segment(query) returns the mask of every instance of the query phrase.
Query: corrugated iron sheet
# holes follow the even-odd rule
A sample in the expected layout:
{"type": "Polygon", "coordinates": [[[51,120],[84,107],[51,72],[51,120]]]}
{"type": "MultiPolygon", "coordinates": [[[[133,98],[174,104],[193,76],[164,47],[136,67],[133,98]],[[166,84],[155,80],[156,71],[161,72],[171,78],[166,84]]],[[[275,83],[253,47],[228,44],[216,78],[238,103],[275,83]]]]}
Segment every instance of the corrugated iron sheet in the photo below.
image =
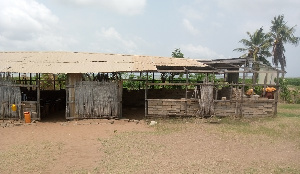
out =
{"type": "Polygon", "coordinates": [[[129,55],[113,54],[95,53],[73,52],[0,52],[0,72],[34,73],[86,73],[111,72],[128,72],[151,71],[157,71],[156,66],[180,66],[187,67],[189,66],[203,67],[207,66],[193,59],[179,58],[163,57],[147,56],[129,55]]]}

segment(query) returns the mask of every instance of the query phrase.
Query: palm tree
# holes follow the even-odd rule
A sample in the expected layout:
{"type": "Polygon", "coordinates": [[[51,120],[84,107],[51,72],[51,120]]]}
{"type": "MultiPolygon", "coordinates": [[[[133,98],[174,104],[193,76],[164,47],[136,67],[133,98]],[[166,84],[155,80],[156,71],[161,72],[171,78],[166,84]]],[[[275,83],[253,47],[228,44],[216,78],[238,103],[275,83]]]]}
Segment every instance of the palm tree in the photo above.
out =
{"type": "MultiPolygon", "coordinates": [[[[265,58],[269,57],[273,56],[272,55],[269,50],[271,48],[272,44],[272,39],[271,39],[269,34],[265,34],[262,27],[258,30],[257,30],[252,34],[249,32],[247,32],[248,37],[249,35],[249,40],[245,39],[240,40],[239,42],[243,44],[246,48],[237,48],[232,51],[247,52],[241,57],[249,57],[253,58],[254,61],[252,65],[253,70],[258,71],[259,71],[259,65],[258,61],[264,62],[262,63],[270,66],[270,62],[265,58]]],[[[253,82],[257,82],[256,81],[258,77],[258,73],[254,72],[253,78],[253,82]]]]}
{"type": "Polygon", "coordinates": [[[247,52],[241,57],[250,57],[254,59],[254,62],[258,61],[262,61],[264,64],[269,65],[270,65],[269,61],[265,58],[269,57],[273,56],[272,55],[269,50],[271,48],[272,44],[272,39],[270,36],[270,34],[266,34],[263,32],[263,28],[262,27],[258,30],[256,30],[252,35],[250,32],[246,32],[249,37],[249,39],[243,39],[238,42],[242,43],[245,47],[246,48],[237,48],[232,51],[247,52]]]}
{"type": "Polygon", "coordinates": [[[300,38],[294,36],[295,28],[296,26],[291,27],[291,28],[286,25],[287,22],[284,21],[284,15],[274,16],[274,20],[271,21],[272,25],[270,29],[271,29],[270,36],[274,39],[273,48],[273,65],[274,63],[277,67],[279,63],[281,66],[281,70],[283,70],[284,72],[286,65],[286,58],[284,54],[285,52],[284,44],[286,43],[290,43],[293,45],[297,46],[299,42],[300,38]]]}

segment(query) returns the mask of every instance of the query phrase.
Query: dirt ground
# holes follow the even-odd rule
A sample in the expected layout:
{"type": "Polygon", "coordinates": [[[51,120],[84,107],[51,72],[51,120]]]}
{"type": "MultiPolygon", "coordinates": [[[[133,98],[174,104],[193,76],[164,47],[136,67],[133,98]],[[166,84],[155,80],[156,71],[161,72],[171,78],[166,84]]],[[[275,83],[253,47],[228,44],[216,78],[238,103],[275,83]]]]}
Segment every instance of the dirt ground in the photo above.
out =
{"type": "Polygon", "coordinates": [[[218,120],[192,119],[180,120],[156,120],[158,124],[154,126],[149,126],[146,121],[110,120],[85,120],[68,122],[64,121],[39,122],[27,125],[7,122],[7,127],[0,127],[0,173],[300,173],[300,158],[299,121],[292,120],[280,118],[241,122],[231,124],[218,120]],[[288,133],[293,130],[298,130],[293,135],[288,133]]]}

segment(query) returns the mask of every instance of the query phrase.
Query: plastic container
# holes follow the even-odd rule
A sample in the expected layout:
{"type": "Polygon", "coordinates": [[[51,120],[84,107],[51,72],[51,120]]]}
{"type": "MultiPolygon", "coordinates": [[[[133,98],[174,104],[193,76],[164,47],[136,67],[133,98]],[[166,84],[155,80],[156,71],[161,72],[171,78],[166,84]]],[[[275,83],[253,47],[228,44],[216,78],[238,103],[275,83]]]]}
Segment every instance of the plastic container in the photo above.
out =
{"type": "Polygon", "coordinates": [[[31,123],[31,119],[30,112],[24,112],[24,115],[25,123],[31,123]]]}
{"type": "Polygon", "coordinates": [[[11,108],[13,112],[17,111],[17,106],[14,104],[12,104],[11,108]]]}

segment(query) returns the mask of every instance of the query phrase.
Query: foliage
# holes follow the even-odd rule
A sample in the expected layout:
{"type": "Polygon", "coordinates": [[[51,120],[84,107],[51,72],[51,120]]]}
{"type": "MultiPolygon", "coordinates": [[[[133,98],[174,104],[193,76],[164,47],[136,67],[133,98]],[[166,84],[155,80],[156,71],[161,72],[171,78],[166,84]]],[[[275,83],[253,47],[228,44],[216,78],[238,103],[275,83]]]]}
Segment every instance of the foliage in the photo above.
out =
{"type": "MultiPolygon", "coordinates": [[[[123,88],[127,88],[129,90],[135,90],[144,89],[145,85],[145,81],[147,78],[147,77],[146,73],[141,73],[143,74],[139,75],[132,73],[123,73],[122,72],[121,77],[123,80],[123,88]]],[[[158,80],[154,80],[154,83],[164,83],[168,84],[165,82],[169,81],[172,83],[185,83],[186,81],[186,79],[185,74],[181,73],[179,74],[174,76],[172,80],[170,77],[169,77],[163,81],[162,79],[158,80]]],[[[192,73],[190,74],[189,75],[189,82],[195,83],[203,81],[206,76],[204,73],[192,73]]],[[[184,88],[184,86],[170,85],[166,85],[162,88],[170,89],[180,89],[184,88]]],[[[215,76],[211,74],[208,75],[208,80],[211,81],[215,78],[215,76]]],[[[152,82],[152,80],[153,76],[149,74],[148,77],[148,81],[151,82],[152,82]]],[[[161,86],[156,86],[154,87],[155,89],[159,89],[163,87],[161,86]]],[[[193,84],[192,86],[189,86],[189,88],[194,88],[193,84]]]]}
{"type": "Polygon", "coordinates": [[[60,88],[58,89],[65,89],[66,85],[66,81],[67,77],[66,79],[66,74],[60,73],[61,74],[57,74],[57,75],[58,84],[55,86],[60,88]]]}
{"type": "Polygon", "coordinates": [[[286,79],[286,83],[287,85],[300,86],[300,78],[284,78],[286,79]]]}
{"type": "MultiPolygon", "coordinates": [[[[247,32],[249,39],[243,39],[238,42],[242,43],[246,48],[237,48],[233,51],[246,52],[243,56],[251,57],[256,61],[262,61],[265,65],[270,65],[269,61],[265,58],[271,57],[272,55],[269,50],[272,46],[273,59],[272,62],[277,68],[280,63],[281,68],[284,72],[286,65],[286,61],[284,44],[289,43],[293,45],[297,46],[300,40],[300,37],[294,36],[296,26],[290,27],[286,26],[287,22],[284,19],[284,15],[275,16],[273,20],[271,20],[272,25],[270,28],[270,32],[266,33],[263,33],[263,29],[261,28],[253,33],[247,32]]],[[[252,67],[258,69],[257,65],[254,63],[252,67]]]]}
{"type": "Polygon", "coordinates": [[[66,74],[58,74],[54,76],[53,77],[53,74],[49,74],[43,73],[40,78],[41,79],[40,86],[42,90],[53,90],[54,88],[54,77],[55,77],[56,82],[55,85],[55,89],[64,89],[66,84],[66,74]]]}
{"type": "MultiPolygon", "coordinates": [[[[136,75],[133,73],[127,74],[129,73],[122,73],[121,76],[122,79],[124,79],[123,84],[123,88],[127,88],[129,90],[135,90],[144,89],[145,85],[145,81],[147,78],[147,74],[145,73],[141,73],[140,75],[136,75]]],[[[152,79],[152,75],[148,75],[148,80],[150,80],[152,79]]]]}
{"type": "MultiPolygon", "coordinates": [[[[177,75],[179,75],[179,73],[161,73],[161,79],[162,83],[165,83],[167,79],[169,79],[173,81],[174,80],[174,76],[177,75]]],[[[184,58],[184,54],[182,53],[181,52],[180,48],[176,48],[172,53],[173,54],[171,54],[173,58],[184,58]]],[[[181,74],[180,74],[181,76],[183,75],[181,74]]],[[[177,88],[176,86],[175,88],[177,88]]]]}
{"type": "Polygon", "coordinates": [[[184,58],[184,54],[182,53],[181,52],[180,48],[176,48],[172,53],[172,55],[171,56],[175,58],[184,58]]]}
{"type": "Polygon", "coordinates": [[[246,57],[250,57],[254,59],[254,61],[261,61],[265,64],[270,65],[269,61],[266,58],[271,56],[271,54],[269,50],[271,47],[271,43],[272,41],[269,34],[265,34],[263,31],[263,28],[258,29],[260,30],[256,30],[252,35],[250,32],[246,32],[249,37],[249,39],[243,39],[238,42],[242,43],[245,47],[246,48],[237,48],[232,51],[246,52],[247,53],[242,56],[246,57]]]}
{"type": "Polygon", "coordinates": [[[280,78],[279,80],[280,88],[280,98],[285,102],[289,102],[287,103],[291,102],[291,93],[287,86],[286,81],[284,78],[280,78]]]}
{"type": "Polygon", "coordinates": [[[300,87],[296,88],[291,90],[292,102],[294,103],[298,103],[299,105],[300,101],[299,95],[300,89],[300,87]]]}
{"type": "Polygon", "coordinates": [[[284,21],[284,15],[277,15],[279,16],[273,18],[275,19],[271,21],[272,25],[270,29],[271,30],[270,34],[274,41],[273,48],[273,65],[274,63],[277,67],[280,63],[282,71],[283,70],[285,70],[286,64],[286,59],[284,54],[285,50],[284,45],[286,43],[291,43],[291,44],[296,46],[299,43],[300,37],[295,37],[294,35],[296,26],[291,27],[291,28],[286,25],[287,22],[284,21]]]}

